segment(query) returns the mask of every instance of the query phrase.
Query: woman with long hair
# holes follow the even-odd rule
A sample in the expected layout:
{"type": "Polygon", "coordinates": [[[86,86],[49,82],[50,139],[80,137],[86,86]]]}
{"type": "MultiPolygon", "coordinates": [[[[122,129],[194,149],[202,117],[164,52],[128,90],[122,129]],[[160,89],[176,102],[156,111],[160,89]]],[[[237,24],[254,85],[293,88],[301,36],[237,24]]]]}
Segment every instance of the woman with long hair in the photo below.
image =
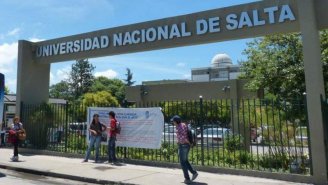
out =
{"type": "Polygon", "coordinates": [[[85,158],[84,158],[83,162],[88,162],[89,157],[91,152],[92,147],[95,145],[95,161],[96,163],[99,162],[99,149],[101,141],[102,132],[105,130],[106,130],[106,126],[101,123],[100,123],[98,114],[94,114],[93,117],[93,119],[88,130],[89,130],[90,133],[89,142],[90,140],[89,145],[86,154],[85,158]]]}
{"type": "Polygon", "coordinates": [[[13,123],[9,132],[11,139],[11,141],[14,147],[14,154],[11,158],[12,161],[17,162],[19,160],[18,153],[18,147],[19,143],[18,134],[21,132],[23,132],[23,125],[20,121],[20,118],[17,116],[15,116],[13,122],[13,123]]]}

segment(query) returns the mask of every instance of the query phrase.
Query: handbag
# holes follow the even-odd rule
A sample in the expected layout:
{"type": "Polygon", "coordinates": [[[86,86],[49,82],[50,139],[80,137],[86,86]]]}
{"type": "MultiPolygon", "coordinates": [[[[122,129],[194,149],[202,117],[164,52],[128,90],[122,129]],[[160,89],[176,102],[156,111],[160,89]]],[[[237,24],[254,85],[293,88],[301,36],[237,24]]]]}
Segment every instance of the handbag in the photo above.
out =
{"type": "Polygon", "coordinates": [[[26,133],[25,129],[20,129],[20,131],[18,133],[18,138],[20,141],[24,141],[26,138],[26,133]]]}

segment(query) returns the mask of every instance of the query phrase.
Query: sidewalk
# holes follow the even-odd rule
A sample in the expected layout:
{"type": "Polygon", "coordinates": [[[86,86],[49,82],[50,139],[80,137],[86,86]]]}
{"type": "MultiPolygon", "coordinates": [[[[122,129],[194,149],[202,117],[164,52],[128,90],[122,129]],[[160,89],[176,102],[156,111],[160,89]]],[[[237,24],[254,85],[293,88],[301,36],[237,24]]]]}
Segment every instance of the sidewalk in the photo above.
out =
{"type": "MultiPolygon", "coordinates": [[[[183,184],[183,175],[181,169],[174,169],[153,167],[125,164],[121,164],[116,166],[105,163],[96,164],[91,160],[87,163],[81,163],[82,159],[49,156],[41,155],[20,155],[19,158],[20,162],[11,162],[9,158],[12,156],[12,149],[8,149],[0,148],[0,168],[3,168],[41,175],[45,175],[49,176],[81,181],[85,182],[107,184],[130,184],[159,185],[176,185],[183,184]]],[[[216,174],[203,172],[199,172],[199,175],[193,184],[197,185],[233,185],[258,185],[262,184],[269,185],[287,185],[302,184],[269,179],[221,174],[216,174]]]]}

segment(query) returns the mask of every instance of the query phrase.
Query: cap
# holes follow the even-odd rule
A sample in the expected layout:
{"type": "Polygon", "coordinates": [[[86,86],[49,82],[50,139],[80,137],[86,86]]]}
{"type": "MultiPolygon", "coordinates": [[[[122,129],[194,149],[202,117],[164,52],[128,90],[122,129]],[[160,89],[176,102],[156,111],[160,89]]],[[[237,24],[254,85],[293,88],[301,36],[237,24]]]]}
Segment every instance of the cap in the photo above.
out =
{"type": "Polygon", "coordinates": [[[170,121],[173,122],[174,121],[178,123],[182,122],[181,121],[181,120],[180,116],[176,115],[172,117],[170,121]]]}

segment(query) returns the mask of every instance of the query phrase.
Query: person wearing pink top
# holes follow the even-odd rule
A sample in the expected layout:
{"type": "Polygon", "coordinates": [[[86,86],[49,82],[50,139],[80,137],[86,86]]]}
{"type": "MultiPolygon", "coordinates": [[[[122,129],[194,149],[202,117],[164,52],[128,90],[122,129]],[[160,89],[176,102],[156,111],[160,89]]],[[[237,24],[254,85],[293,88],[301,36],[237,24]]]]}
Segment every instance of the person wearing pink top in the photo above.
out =
{"type": "Polygon", "coordinates": [[[190,148],[190,143],[189,141],[187,131],[188,133],[188,127],[186,123],[182,123],[181,118],[177,115],[176,115],[172,117],[171,121],[171,123],[172,121],[176,128],[178,146],[179,144],[178,152],[180,163],[183,171],[184,177],[185,178],[184,183],[188,184],[192,183],[192,181],[196,179],[198,175],[197,171],[193,169],[193,168],[189,162],[188,160],[188,156],[190,148]],[[192,174],[192,177],[191,180],[188,172],[189,170],[192,174]]]}

